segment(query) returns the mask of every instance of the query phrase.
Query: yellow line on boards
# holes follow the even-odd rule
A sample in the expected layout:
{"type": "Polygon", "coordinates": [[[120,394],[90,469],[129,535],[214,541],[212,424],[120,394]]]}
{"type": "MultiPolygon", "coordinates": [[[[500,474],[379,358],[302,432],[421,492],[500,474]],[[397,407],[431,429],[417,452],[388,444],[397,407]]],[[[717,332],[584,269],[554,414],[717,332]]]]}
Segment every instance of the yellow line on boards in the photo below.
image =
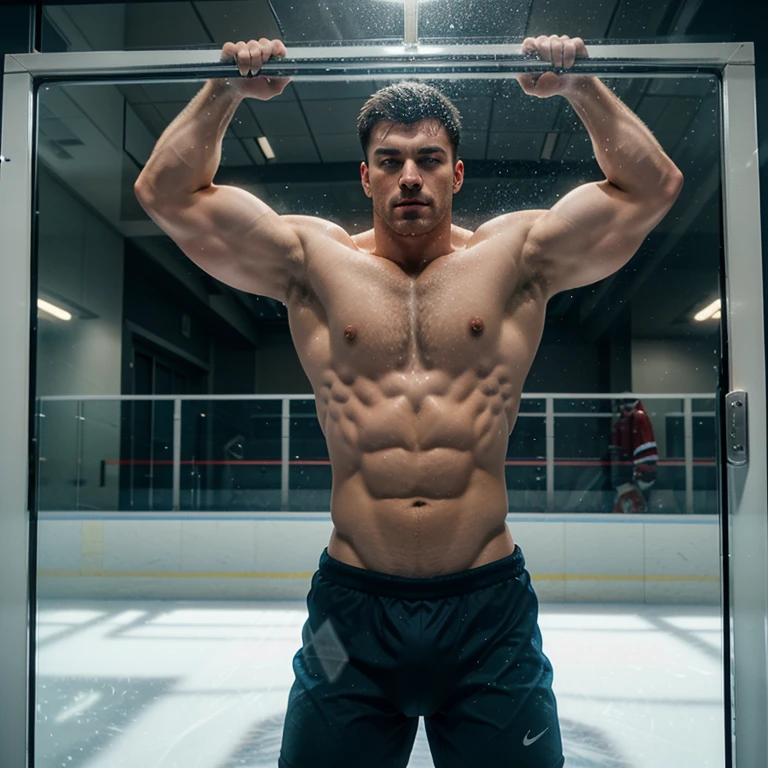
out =
{"type": "MultiPolygon", "coordinates": [[[[48,578],[153,578],[169,579],[173,578],[234,579],[311,579],[313,572],[182,572],[167,571],[157,572],[133,571],[117,571],[90,569],[70,570],[40,569],[37,577],[48,578]]],[[[532,574],[532,581],[585,581],[676,582],[719,583],[720,576],[671,575],[623,575],[601,574],[532,574]]]]}

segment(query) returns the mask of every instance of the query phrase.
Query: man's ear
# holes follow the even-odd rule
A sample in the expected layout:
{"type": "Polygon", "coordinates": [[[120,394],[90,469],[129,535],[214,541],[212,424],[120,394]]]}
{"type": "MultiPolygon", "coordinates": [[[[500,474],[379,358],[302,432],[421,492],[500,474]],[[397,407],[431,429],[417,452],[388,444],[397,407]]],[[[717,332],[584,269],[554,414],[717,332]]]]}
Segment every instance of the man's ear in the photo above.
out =
{"type": "Polygon", "coordinates": [[[460,190],[463,185],[464,175],[464,165],[462,160],[458,160],[455,165],[454,171],[453,188],[453,193],[456,194],[460,190]]]}
{"type": "Polygon", "coordinates": [[[360,168],[361,176],[361,180],[364,191],[367,197],[371,198],[372,196],[370,190],[369,174],[369,170],[365,162],[362,162],[360,168]]]}

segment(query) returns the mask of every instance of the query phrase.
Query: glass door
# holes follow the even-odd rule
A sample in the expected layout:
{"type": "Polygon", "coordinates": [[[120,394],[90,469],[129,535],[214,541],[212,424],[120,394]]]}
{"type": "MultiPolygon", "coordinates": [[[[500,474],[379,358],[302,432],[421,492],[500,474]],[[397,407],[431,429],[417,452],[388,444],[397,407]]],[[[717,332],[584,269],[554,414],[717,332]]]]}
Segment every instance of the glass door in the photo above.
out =
{"type": "MultiPolygon", "coordinates": [[[[290,358],[276,328],[288,326],[284,306],[217,287],[144,215],[131,189],[158,136],[208,78],[233,75],[210,51],[19,57],[6,76],[3,132],[2,221],[14,259],[4,264],[0,300],[6,360],[34,375],[9,380],[11,397],[35,399],[31,423],[16,415],[3,445],[15,458],[0,494],[11,513],[0,523],[18,600],[32,600],[30,720],[35,768],[59,765],[276,765],[309,579],[330,528],[327,509],[301,495],[314,466],[298,436],[318,434],[310,398],[263,406],[254,396],[259,379],[290,358]],[[216,395],[197,397],[169,384],[164,400],[134,404],[159,416],[144,425],[155,486],[136,485],[148,502],[137,507],[120,486],[120,446],[134,436],[123,390],[127,325],[154,323],[153,332],[194,360],[213,364],[216,395]],[[26,460],[17,449],[31,437],[30,528],[24,515],[26,460]],[[194,505],[173,502],[197,473],[194,505]],[[65,310],[70,320],[53,317],[40,302],[65,310]],[[289,482],[277,493],[281,469],[289,482]],[[254,377],[241,375],[256,360],[254,377]]],[[[595,46],[580,70],[597,74],[644,121],[687,178],[683,195],[626,266],[599,283],[553,297],[505,461],[512,533],[523,544],[539,598],[545,649],[553,662],[568,766],[731,766],[764,765],[764,646],[765,522],[760,513],[764,499],[764,373],[757,206],[752,68],[743,46],[595,46]],[[657,453],[640,461],[617,437],[642,409],[657,453]],[[623,509],[619,487],[641,476],[642,509],[623,509]]],[[[236,185],[264,199],[276,212],[320,216],[360,233],[370,226],[370,210],[360,189],[354,119],[367,96],[404,76],[436,85],[463,113],[467,181],[454,206],[454,223],[470,230],[507,211],[550,207],[577,185],[602,178],[586,131],[565,101],[527,99],[514,78],[515,72],[543,66],[519,59],[519,46],[457,46],[423,58],[379,49],[297,49],[265,71],[294,78],[282,95],[268,102],[243,101],[229,126],[215,183],[236,185]],[[262,150],[265,135],[274,151],[274,160],[262,150]]],[[[11,662],[26,657],[19,608],[6,628],[11,662]]],[[[422,722],[409,766],[433,765],[422,722]]]]}

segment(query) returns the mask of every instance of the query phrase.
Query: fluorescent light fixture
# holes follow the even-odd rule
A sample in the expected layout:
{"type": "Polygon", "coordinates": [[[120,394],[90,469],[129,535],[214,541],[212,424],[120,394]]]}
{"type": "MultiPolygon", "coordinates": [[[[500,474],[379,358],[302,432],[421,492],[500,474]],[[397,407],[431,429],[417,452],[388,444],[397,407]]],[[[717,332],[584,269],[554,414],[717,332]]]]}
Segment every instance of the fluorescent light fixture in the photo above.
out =
{"type": "Polygon", "coordinates": [[[558,132],[548,132],[546,135],[545,141],[541,151],[540,159],[546,160],[550,160],[556,144],[558,136],[558,132]]]}
{"type": "Polygon", "coordinates": [[[258,137],[257,141],[263,153],[267,160],[275,159],[275,154],[272,149],[267,138],[264,136],[258,137]]]}
{"type": "Polygon", "coordinates": [[[719,310],[712,315],[712,319],[720,319],[721,317],[721,310],[719,310]]]}
{"type": "Polygon", "coordinates": [[[48,302],[38,298],[37,305],[38,309],[62,320],[68,321],[72,319],[72,314],[48,302]]]}
{"type": "Polygon", "coordinates": [[[701,322],[705,321],[709,319],[714,319],[716,313],[718,318],[720,317],[721,304],[721,300],[718,299],[697,313],[694,317],[695,320],[701,322]]]}

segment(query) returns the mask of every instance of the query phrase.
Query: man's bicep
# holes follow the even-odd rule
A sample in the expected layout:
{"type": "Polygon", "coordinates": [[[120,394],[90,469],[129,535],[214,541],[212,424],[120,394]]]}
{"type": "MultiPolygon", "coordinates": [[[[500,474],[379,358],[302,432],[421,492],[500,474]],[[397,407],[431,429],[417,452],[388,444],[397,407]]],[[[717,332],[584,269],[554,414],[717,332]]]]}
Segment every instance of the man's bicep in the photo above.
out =
{"type": "Polygon", "coordinates": [[[675,199],[665,196],[656,200],[641,200],[630,195],[607,181],[583,184],[569,193],[534,223],[524,244],[524,258],[532,272],[536,273],[546,285],[549,295],[598,282],[622,268],[632,257],[648,234],[664,216],[675,199]]]}
{"type": "Polygon", "coordinates": [[[268,296],[284,302],[292,278],[300,272],[303,259],[302,243],[294,227],[266,204],[243,189],[224,185],[212,185],[191,195],[168,201],[148,201],[145,206],[148,213],[190,259],[206,272],[223,283],[246,292],[268,296]]]}

